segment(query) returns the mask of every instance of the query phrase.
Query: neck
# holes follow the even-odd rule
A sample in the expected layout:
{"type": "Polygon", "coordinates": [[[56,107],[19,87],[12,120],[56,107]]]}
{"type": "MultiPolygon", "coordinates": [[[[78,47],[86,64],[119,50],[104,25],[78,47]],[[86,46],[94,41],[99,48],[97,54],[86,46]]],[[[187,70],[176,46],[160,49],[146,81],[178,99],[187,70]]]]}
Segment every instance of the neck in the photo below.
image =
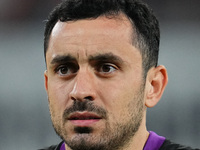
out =
{"type": "Polygon", "coordinates": [[[137,132],[126,147],[124,147],[121,149],[119,150],[134,150],[132,149],[137,150],[142,150],[144,147],[147,140],[149,136],[149,133],[146,129],[146,127],[143,128],[142,125],[137,132]]]}
{"type": "Polygon", "coordinates": [[[138,130],[127,145],[128,146],[124,147],[121,149],[119,150],[143,150],[144,147],[147,141],[149,136],[149,132],[147,131],[146,124],[146,108],[143,115],[143,118],[140,126],[138,130]]]}

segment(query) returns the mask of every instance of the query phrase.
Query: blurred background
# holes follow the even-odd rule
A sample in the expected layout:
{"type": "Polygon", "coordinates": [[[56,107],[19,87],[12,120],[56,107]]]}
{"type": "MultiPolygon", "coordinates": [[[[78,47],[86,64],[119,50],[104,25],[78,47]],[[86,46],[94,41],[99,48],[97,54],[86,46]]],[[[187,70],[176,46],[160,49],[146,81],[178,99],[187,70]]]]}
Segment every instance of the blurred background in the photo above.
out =
{"type": "MultiPolygon", "coordinates": [[[[44,81],[43,74],[45,67],[43,52],[43,32],[46,18],[49,12],[61,0],[1,0],[0,3],[0,150],[34,150],[60,142],[59,137],[55,134],[51,124],[48,108],[47,96],[44,87],[44,81]]],[[[174,141],[182,144],[200,148],[200,63],[200,0],[169,0],[165,1],[155,0],[145,0],[154,10],[160,21],[161,33],[160,55],[159,64],[163,64],[167,67],[169,76],[169,83],[163,97],[156,107],[148,109],[147,122],[148,130],[152,130],[174,141]]]]}

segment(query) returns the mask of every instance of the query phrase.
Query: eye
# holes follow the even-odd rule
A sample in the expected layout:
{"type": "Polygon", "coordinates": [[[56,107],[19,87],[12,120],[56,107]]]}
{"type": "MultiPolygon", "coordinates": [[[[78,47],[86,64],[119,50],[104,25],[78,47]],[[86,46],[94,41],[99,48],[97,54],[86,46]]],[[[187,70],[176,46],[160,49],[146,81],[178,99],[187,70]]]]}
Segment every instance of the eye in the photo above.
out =
{"type": "Polygon", "coordinates": [[[58,73],[61,75],[64,75],[70,73],[70,71],[68,67],[64,66],[63,66],[58,69],[58,73]]]}
{"type": "Polygon", "coordinates": [[[76,64],[70,64],[72,63],[69,64],[61,65],[56,68],[55,71],[55,72],[61,76],[69,76],[77,72],[79,68],[76,64]]]}
{"type": "Polygon", "coordinates": [[[112,64],[107,63],[105,64],[100,65],[99,69],[97,70],[101,73],[105,73],[103,74],[107,73],[111,73],[117,70],[117,67],[116,66],[112,64]]]}

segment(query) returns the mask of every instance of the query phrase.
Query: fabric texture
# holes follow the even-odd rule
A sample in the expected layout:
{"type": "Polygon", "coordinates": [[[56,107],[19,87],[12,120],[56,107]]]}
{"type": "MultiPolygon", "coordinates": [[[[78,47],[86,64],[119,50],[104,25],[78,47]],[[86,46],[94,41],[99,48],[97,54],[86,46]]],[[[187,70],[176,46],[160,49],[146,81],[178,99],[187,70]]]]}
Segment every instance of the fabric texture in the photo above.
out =
{"type": "MultiPolygon", "coordinates": [[[[145,145],[143,150],[200,150],[200,149],[193,149],[189,147],[186,147],[182,145],[174,143],[169,140],[164,138],[165,137],[160,136],[155,133],[151,131],[150,134],[150,135],[145,145]],[[155,139],[156,137],[157,139],[157,140],[155,139]],[[160,141],[164,140],[163,141],[163,142],[160,141]],[[159,138],[159,142],[158,140],[159,138]]],[[[63,145],[63,141],[57,145],[53,145],[49,147],[42,149],[38,149],[41,150],[64,150],[60,148],[64,146],[61,145],[63,145]]]]}
{"type": "Polygon", "coordinates": [[[60,150],[61,147],[63,143],[63,141],[57,145],[53,145],[49,147],[41,149],[37,149],[40,150],[60,150]]]}
{"type": "Polygon", "coordinates": [[[65,150],[65,143],[63,142],[62,146],[61,144],[60,150],[65,150]]]}
{"type": "Polygon", "coordinates": [[[151,131],[148,133],[150,133],[145,145],[143,149],[144,150],[159,150],[163,143],[164,143],[165,139],[165,137],[157,135],[155,132],[151,131]]]}
{"type": "Polygon", "coordinates": [[[160,149],[161,150],[200,150],[200,149],[193,149],[190,147],[186,147],[182,145],[174,143],[167,139],[166,139],[160,149]]]}

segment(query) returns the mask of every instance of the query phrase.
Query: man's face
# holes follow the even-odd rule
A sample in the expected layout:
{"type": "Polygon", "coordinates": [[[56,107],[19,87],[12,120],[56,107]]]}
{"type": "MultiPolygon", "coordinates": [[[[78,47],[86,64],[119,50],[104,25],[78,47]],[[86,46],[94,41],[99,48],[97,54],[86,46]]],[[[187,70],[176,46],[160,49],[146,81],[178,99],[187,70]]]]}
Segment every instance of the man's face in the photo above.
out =
{"type": "Polygon", "coordinates": [[[100,17],[93,20],[81,20],[69,22],[57,22],[51,34],[49,45],[46,55],[47,71],[45,74],[45,82],[49,100],[49,105],[52,121],[55,129],[59,136],[74,150],[79,148],[83,149],[116,149],[128,143],[133,138],[135,134],[141,127],[141,123],[144,118],[144,86],[145,82],[143,78],[142,63],[142,58],[139,50],[132,45],[132,33],[131,24],[126,17],[122,15],[117,18],[109,19],[105,17],[100,17]]]}

